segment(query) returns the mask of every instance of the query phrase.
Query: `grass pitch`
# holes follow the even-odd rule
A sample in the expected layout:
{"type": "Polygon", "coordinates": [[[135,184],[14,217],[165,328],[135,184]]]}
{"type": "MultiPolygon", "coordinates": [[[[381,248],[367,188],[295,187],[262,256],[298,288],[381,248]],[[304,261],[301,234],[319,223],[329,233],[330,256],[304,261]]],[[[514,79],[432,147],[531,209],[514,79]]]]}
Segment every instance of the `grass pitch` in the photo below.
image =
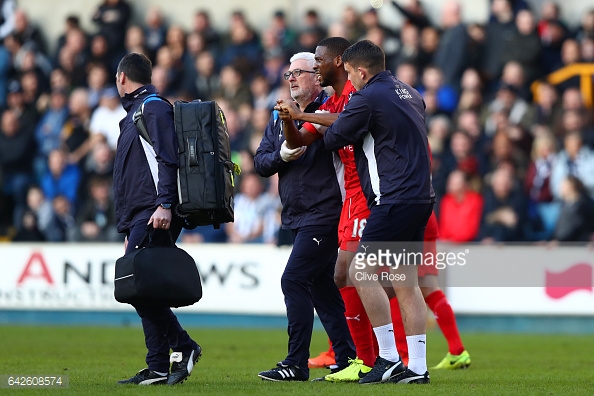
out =
{"type": "MultiPolygon", "coordinates": [[[[430,371],[432,384],[428,385],[407,385],[385,384],[363,386],[356,384],[336,384],[315,382],[297,383],[275,383],[260,380],[256,373],[273,367],[286,355],[287,338],[285,330],[271,330],[189,329],[189,334],[203,346],[203,356],[192,375],[185,383],[172,387],[145,387],[116,385],[117,380],[129,377],[144,366],[145,349],[141,328],[1,326],[0,331],[0,375],[68,375],[70,386],[66,389],[7,389],[4,383],[0,389],[0,394],[119,395],[287,395],[386,395],[399,394],[432,395],[439,394],[456,395],[495,394],[499,395],[526,394],[549,395],[594,394],[594,337],[569,335],[531,335],[463,334],[463,340],[471,355],[472,363],[470,369],[455,371],[430,371]]],[[[438,331],[428,333],[428,364],[435,365],[447,352],[446,342],[438,331]]],[[[325,334],[317,330],[312,341],[312,355],[328,347],[325,334]]],[[[310,378],[327,374],[327,369],[311,370],[310,378]]]]}

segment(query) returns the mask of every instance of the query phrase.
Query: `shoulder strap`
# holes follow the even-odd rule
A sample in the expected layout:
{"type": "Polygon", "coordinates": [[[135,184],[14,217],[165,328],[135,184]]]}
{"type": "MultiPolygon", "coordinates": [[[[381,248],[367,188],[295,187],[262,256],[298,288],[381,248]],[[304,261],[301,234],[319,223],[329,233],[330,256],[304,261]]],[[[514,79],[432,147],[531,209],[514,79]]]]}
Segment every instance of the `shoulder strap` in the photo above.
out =
{"type": "Polygon", "coordinates": [[[139,135],[147,142],[152,146],[152,142],[145,124],[143,110],[144,112],[144,106],[147,102],[156,100],[160,100],[164,101],[170,105],[172,104],[165,98],[157,94],[151,94],[146,97],[138,108],[133,115],[133,120],[138,130],[139,135]]]}

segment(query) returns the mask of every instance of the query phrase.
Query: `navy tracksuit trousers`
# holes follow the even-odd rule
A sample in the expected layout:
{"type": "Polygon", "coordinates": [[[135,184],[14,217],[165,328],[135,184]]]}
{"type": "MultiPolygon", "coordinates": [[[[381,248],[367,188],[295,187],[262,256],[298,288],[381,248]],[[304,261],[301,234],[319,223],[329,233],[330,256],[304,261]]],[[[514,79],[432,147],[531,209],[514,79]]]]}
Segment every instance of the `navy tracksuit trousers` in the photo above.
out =
{"type": "MultiPolygon", "coordinates": [[[[170,350],[183,353],[185,355],[196,349],[196,344],[181,326],[171,308],[167,306],[154,306],[134,305],[137,313],[141,319],[147,349],[146,362],[150,370],[158,372],[169,372],[169,354],[170,350]]],[[[137,222],[128,232],[128,242],[126,253],[132,252],[140,242],[145,232],[148,219],[137,222]]],[[[170,243],[166,231],[156,229],[152,240],[154,245],[166,245],[170,243]]],[[[174,215],[170,229],[171,237],[175,242],[181,231],[182,225],[181,220],[174,215]]]]}
{"type": "Polygon", "coordinates": [[[336,225],[306,226],[293,230],[293,248],[281,280],[281,285],[285,300],[288,322],[288,330],[289,340],[287,357],[283,360],[283,364],[296,365],[308,376],[308,358],[314,319],[314,307],[332,343],[338,365],[345,368],[348,364],[348,359],[357,357],[354,346],[344,315],[345,307],[339,291],[334,282],[334,270],[338,248],[338,233],[336,225]]]}

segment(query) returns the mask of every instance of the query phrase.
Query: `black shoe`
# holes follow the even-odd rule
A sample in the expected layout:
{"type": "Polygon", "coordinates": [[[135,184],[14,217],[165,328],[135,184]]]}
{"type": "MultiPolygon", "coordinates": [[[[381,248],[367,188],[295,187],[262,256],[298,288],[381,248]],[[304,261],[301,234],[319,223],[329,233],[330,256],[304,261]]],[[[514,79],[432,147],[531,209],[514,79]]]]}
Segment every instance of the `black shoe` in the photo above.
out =
{"type": "Polygon", "coordinates": [[[148,385],[157,385],[166,384],[168,380],[168,375],[162,376],[152,371],[147,368],[141,370],[134,376],[128,379],[118,381],[118,384],[125,384],[148,385]]]}
{"type": "Polygon", "coordinates": [[[190,376],[196,362],[200,359],[202,352],[201,346],[197,345],[196,349],[185,355],[181,352],[174,352],[170,355],[171,369],[171,373],[167,382],[168,385],[174,385],[182,382],[190,376]]]}
{"type": "Polygon", "coordinates": [[[414,372],[407,368],[405,371],[391,377],[387,382],[394,383],[398,383],[421,384],[429,384],[430,382],[429,372],[427,371],[421,375],[414,372]]]}
{"type": "Polygon", "coordinates": [[[275,382],[284,381],[307,381],[308,379],[301,371],[298,366],[289,365],[285,365],[280,362],[277,363],[277,367],[270,370],[260,372],[258,376],[264,380],[275,381],[275,382]]]}
{"type": "Polygon", "coordinates": [[[391,377],[405,371],[405,368],[400,358],[398,362],[394,362],[384,359],[378,356],[371,371],[358,381],[361,384],[368,384],[386,382],[391,377]]]}

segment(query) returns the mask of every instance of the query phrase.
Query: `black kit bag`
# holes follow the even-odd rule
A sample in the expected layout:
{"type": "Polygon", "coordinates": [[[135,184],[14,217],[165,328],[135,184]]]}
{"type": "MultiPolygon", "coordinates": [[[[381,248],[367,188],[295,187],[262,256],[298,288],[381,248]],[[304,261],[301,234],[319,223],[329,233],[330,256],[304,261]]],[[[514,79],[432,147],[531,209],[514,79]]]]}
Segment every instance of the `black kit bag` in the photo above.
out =
{"type": "Polygon", "coordinates": [[[202,286],[198,270],[194,259],[182,249],[175,246],[168,231],[171,246],[152,246],[152,237],[155,231],[150,224],[142,240],[136,249],[120,258],[116,262],[114,283],[115,287],[114,294],[116,300],[121,303],[176,307],[189,306],[199,301],[202,296],[202,286]],[[142,247],[147,239],[148,243],[146,247],[142,247]]]}
{"type": "MultiPolygon", "coordinates": [[[[220,224],[234,221],[234,174],[240,174],[240,167],[232,162],[229,136],[224,113],[215,101],[205,101],[195,100],[190,102],[176,101],[173,106],[175,128],[178,141],[179,166],[178,177],[178,189],[179,203],[175,207],[176,214],[184,220],[184,228],[193,230],[196,226],[211,225],[220,229],[220,224]]],[[[142,138],[152,144],[145,125],[143,115],[144,104],[152,100],[163,100],[169,103],[166,99],[157,95],[149,95],[134,114],[134,121],[142,138]]]]}

